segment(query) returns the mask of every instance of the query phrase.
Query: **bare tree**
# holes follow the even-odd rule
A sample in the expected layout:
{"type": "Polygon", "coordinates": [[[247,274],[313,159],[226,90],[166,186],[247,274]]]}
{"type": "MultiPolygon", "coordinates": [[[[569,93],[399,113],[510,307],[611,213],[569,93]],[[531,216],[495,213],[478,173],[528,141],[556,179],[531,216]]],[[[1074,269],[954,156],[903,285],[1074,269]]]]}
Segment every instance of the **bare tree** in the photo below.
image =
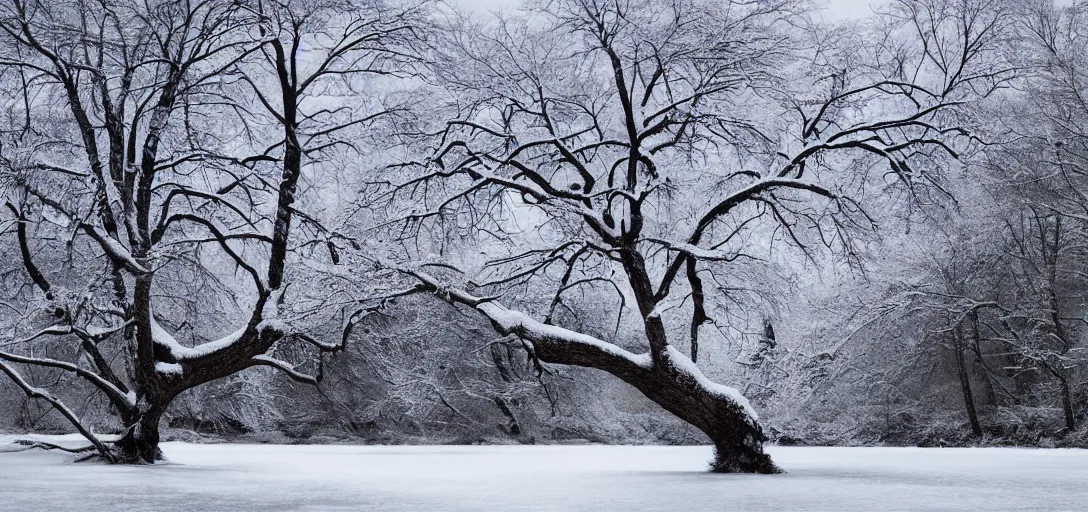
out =
{"type": "MultiPolygon", "coordinates": [[[[696,365],[700,327],[713,322],[714,305],[732,292],[740,263],[764,258],[780,244],[790,244],[807,254],[813,245],[840,246],[853,253],[849,232],[870,224],[862,208],[879,161],[890,170],[890,187],[913,195],[940,187],[933,161],[958,154],[954,146],[964,131],[954,120],[961,106],[996,89],[1008,78],[1006,69],[991,59],[992,41],[1002,27],[1002,12],[988,2],[900,2],[885,18],[886,24],[867,45],[841,44],[849,35],[808,31],[793,2],[627,1],[572,0],[542,3],[523,17],[499,19],[489,24],[453,23],[438,50],[440,85],[450,96],[447,121],[434,137],[431,157],[396,168],[413,176],[392,181],[391,199],[410,197],[416,204],[403,214],[402,232],[417,236],[429,227],[472,226],[471,236],[486,248],[505,247],[508,254],[485,261],[463,278],[434,266],[406,265],[404,270],[452,302],[470,306],[488,317],[500,333],[518,335],[539,362],[600,368],[629,383],[659,405],[703,431],[716,446],[715,472],[777,472],[762,448],[764,437],[754,409],[737,390],[710,381],[696,365]],[[621,305],[614,315],[642,333],[649,351],[636,354],[604,339],[559,326],[571,317],[563,308],[564,295],[611,289],[621,305]],[[554,289],[542,304],[543,321],[499,302],[500,298],[533,307],[532,297],[518,290],[554,289]],[[690,357],[677,349],[668,321],[685,310],[690,357]],[[624,316],[628,299],[634,303],[634,316],[624,316]]],[[[448,250],[431,245],[420,252],[448,250]]]]}
{"type": "Polygon", "coordinates": [[[1088,203],[1085,160],[1088,129],[1088,104],[1085,100],[1087,63],[1080,49],[1085,32],[1086,13],[1082,2],[1060,7],[1048,2],[1026,3],[1018,22],[1017,44],[1019,64],[1026,70],[1020,85],[1030,93],[1001,108],[999,129],[1013,135],[1007,143],[991,151],[986,165],[990,172],[1002,180],[1001,197],[1014,205],[1005,226],[1011,277],[1016,285],[1015,302],[1007,302],[1008,317],[1002,321],[1008,333],[998,338],[1021,359],[1014,366],[1022,375],[1036,371],[1056,382],[1066,431],[1074,431],[1077,425],[1072,381],[1080,362],[1078,341],[1081,334],[1079,303],[1084,292],[1084,281],[1079,269],[1083,266],[1088,203]]]}
{"type": "Polygon", "coordinates": [[[5,49],[0,64],[18,77],[13,97],[21,99],[25,125],[5,136],[3,171],[23,267],[37,291],[23,293],[27,306],[21,317],[33,333],[11,343],[29,353],[0,352],[3,370],[30,394],[46,397],[63,412],[69,410],[21,378],[11,363],[72,371],[108,397],[124,426],[120,440],[109,448],[66,413],[108,461],[151,463],[159,459],[159,422],[172,400],[184,391],[256,366],[273,367],[299,382],[315,384],[320,380],[275,355],[303,345],[326,353],[341,350],[348,337],[327,343],[307,334],[309,318],[326,321],[350,300],[324,295],[309,299],[313,286],[290,286],[288,263],[293,254],[312,260],[315,246],[336,263],[335,242],[344,239],[296,206],[304,174],[321,172],[329,150],[343,144],[349,128],[362,129],[396,110],[329,98],[328,81],[366,87],[366,74],[392,74],[407,56],[395,49],[410,37],[415,11],[392,9],[381,2],[329,1],[301,2],[139,2],[81,1],[44,3],[13,0],[5,6],[0,21],[5,49]],[[35,344],[47,337],[74,340],[88,357],[69,362],[31,355],[35,344]],[[176,339],[183,328],[199,343],[189,346],[176,339]]]}
{"type": "MultiPolygon", "coordinates": [[[[1077,367],[1082,364],[1078,342],[1081,330],[1076,312],[1085,287],[1076,262],[1083,261],[1083,233],[1069,226],[1068,220],[1030,204],[1015,212],[1027,198],[1012,196],[1013,203],[989,202],[972,215],[987,215],[989,222],[946,223],[941,229],[951,233],[945,241],[930,240],[918,248],[924,262],[911,267],[909,282],[895,284],[896,291],[880,307],[894,312],[876,323],[878,332],[905,332],[916,341],[875,351],[876,360],[862,378],[876,387],[912,386],[939,367],[949,368],[963,400],[963,412],[972,437],[981,438],[986,430],[980,406],[1026,405],[1049,409],[1058,404],[1066,433],[1076,430],[1076,406],[1072,389],[1077,367]],[[1010,219],[995,221],[995,211],[1009,213],[1010,219]],[[904,357],[893,356],[898,350],[904,357]]],[[[847,373],[857,371],[857,361],[843,361],[835,380],[847,373]]],[[[999,415],[989,415],[990,426],[1001,430],[1003,420],[999,415]]]]}
{"type": "MultiPolygon", "coordinates": [[[[1012,332],[1005,344],[1020,355],[1024,366],[1044,371],[1046,375],[1057,381],[1064,422],[1068,432],[1074,431],[1076,427],[1071,381],[1078,364],[1078,355],[1083,349],[1077,346],[1078,335],[1081,330],[1072,326],[1078,319],[1070,314],[1069,299],[1079,300],[1078,291],[1083,289],[1080,273],[1069,268],[1071,263],[1084,260],[1085,241],[1082,232],[1069,227],[1070,221],[1059,214],[1043,212],[1036,208],[1031,208],[1021,214],[1017,222],[1008,221],[1009,255],[1016,260],[1015,275],[1021,295],[1018,302],[1020,310],[1024,310],[1024,304],[1036,304],[1036,311],[1026,311],[1026,318],[1020,321],[1022,333],[1012,332]]],[[[1003,319],[1005,325],[1009,325],[1009,319],[1003,319]]]]}

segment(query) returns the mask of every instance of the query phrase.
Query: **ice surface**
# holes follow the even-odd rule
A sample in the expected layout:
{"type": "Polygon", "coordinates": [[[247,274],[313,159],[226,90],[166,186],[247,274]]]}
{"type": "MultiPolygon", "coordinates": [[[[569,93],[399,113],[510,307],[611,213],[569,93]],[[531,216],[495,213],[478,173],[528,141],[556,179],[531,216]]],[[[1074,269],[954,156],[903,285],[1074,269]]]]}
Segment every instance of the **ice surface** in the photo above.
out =
{"type": "Polygon", "coordinates": [[[864,511],[1076,511],[1088,508],[1088,450],[770,447],[769,451],[788,474],[771,476],[710,474],[704,471],[712,450],[708,447],[608,446],[352,446],[198,445],[167,443],[162,448],[172,464],[138,467],[70,463],[71,455],[38,451],[0,454],[0,510],[5,512],[221,511],[243,512],[270,511],[582,511],[605,512],[670,511],[864,511]]]}

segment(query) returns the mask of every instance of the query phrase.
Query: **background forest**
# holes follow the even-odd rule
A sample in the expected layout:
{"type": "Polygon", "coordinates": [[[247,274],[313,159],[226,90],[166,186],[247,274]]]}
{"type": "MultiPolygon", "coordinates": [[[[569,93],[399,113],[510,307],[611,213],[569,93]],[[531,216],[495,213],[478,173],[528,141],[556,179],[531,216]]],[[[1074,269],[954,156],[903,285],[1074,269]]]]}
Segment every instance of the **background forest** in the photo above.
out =
{"type": "Polygon", "coordinates": [[[556,354],[550,344],[568,338],[640,366],[672,361],[687,374],[735,387],[750,403],[768,440],[782,444],[1004,445],[1087,446],[1088,425],[1088,3],[1029,0],[893,0],[864,18],[821,22],[807,1],[536,0],[492,14],[463,11],[442,3],[365,0],[142,2],[123,0],[6,0],[0,10],[0,369],[0,432],[70,432],[74,416],[93,432],[127,434],[141,458],[139,437],[161,423],[163,439],[391,443],[705,443],[709,427],[661,408],[632,371],[580,352],[556,354]]]}

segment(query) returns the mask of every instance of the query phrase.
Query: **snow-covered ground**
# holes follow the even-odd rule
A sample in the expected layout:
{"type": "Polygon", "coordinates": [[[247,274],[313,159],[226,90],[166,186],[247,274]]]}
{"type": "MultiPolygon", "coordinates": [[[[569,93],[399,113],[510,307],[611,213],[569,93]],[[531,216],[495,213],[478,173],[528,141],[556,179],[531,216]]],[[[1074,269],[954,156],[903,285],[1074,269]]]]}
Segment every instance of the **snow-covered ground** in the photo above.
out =
{"type": "Polygon", "coordinates": [[[69,463],[72,456],[40,450],[0,453],[0,512],[97,511],[453,511],[759,511],[1083,511],[1088,509],[1088,451],[1078,450],[770,447],[769,451],[788,474],[772,476],[706,474],[704,470],[711,453],[708,447],[602,446],[356,446],[200,445],[168,443],[162,447],[172,463],[148,468],[69,463]]]}

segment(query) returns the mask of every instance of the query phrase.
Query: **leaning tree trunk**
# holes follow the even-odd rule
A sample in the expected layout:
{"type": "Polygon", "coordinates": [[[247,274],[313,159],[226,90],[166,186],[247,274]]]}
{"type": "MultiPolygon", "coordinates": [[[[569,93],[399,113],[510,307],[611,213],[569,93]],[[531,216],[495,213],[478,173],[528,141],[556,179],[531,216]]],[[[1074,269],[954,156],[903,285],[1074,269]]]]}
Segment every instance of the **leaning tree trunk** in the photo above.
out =
{"type": "Polygon", "coordinates": [[[712,464],[712,471],[731,473],[775,473],[779,471],[762,449],[762,442],[766,439],[747,400],[738,391],[714,383],[705,378],[694,362],[697,355],[697,327],[707,320],[703,307],[702,288],[692,259],[688,266],[688,277],[695,297],[695,317],[692,323],[692,355],[690,359],[669,345],[664,324],[659,314],[655,312],[658,302],[642,256],[632,245],[621,252],[621,258],[644,323],[645,331],[650,347],[650,362],[648,366],[638,365],[641,371],[613,371],[607,357],[584,359],[570,358],[570,347],[554,347],[536,340],[538,356],[545,361],[591,367],[606,370],[640,390],[647,397],[679,418],[697,427],[707,435],[715,446],[715,458],[712,464]]]}
{"type": "Polygon", "coordinates": [[[488,318],[495,330],[504,335],[515,335],[526,341],[531,356],[542,362],[593,368],[605,371],[633,386],[658,405],[705,433],[715,447],[715,456],[711,467],[712,471],[727,473],[776,473],[781,472],[763,450],[764,435],[749,402],[736,390],[708,380],[691,360],[670,346],[665,346],[656,359],[649,354],[634,354],[615,345],[583,334],[540,322],[522,313],[508,309],[496,301],[478,298],[460,289],[444,287],[436,278],[417,270],[405,270],[422,282],[425,288],[440,292],[440,296],[447,301],[471,306],[488,318]]]}
{"type": "Polygon", "coordinates": [[[732,398],[706,386],[691,374],[683,371],[670,360],[665,371],[645,370],[622,379],[638,389],[647,397],[679,418],[695,426],[707,435],[716,448],[711,468],[713,472],[732,473],[776,473],[780,472],[763,449],[763,442],[766,438],[758,424],[745,408],[732,398]]]}
{"type": "Polygon", "coordinates": [[[636,388],[648,398],[677,417],[704,432],[715,446],[715,455],[711,467],[713,472],[734,473],[776,473],[780,472],[763,449],[764,434],[746,405],[738,401],[739,395],[733,395],[724,387],[716,385],[706,380],[682,354],[669,349],[662,368],[654,368],[648,360],[643,361],[593,345],[570,344],[563,341],[533,336],[532,341],[536,356],[543,362],[580,366],[604,370],[636,388]]]}

